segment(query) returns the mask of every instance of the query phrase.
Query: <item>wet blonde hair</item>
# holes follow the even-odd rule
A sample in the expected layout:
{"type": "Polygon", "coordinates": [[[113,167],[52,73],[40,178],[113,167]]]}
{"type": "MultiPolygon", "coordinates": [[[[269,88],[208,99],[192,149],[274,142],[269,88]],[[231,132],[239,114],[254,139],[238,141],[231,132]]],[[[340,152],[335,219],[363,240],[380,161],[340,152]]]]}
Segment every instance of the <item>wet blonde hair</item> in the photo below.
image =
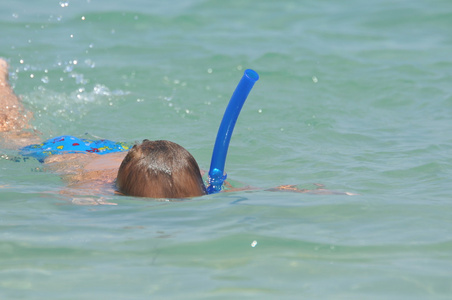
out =
{"type": "Polygon", "coordinates": [[[119,169],[116,183],[118,191],[126,195],[135,196],[157,198],[182,198],[200,196],[206,194],[206,189],[202,179],[199,167],[195,159],[188,151],[178,144],[168,141],[161,140],[155,141],[144,140],[141,144],[134,146],[123,160],[119,169]]]}

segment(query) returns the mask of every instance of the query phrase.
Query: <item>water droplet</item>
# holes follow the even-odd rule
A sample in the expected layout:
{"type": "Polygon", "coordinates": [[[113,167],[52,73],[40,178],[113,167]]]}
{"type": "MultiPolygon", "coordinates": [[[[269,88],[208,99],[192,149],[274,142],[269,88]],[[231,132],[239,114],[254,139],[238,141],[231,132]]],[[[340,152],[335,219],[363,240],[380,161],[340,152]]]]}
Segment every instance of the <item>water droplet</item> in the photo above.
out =
{"type": "Polygon", "coordinates": [[[94,68],[95,67],[95,63],[90,59],[87,59],[83,62],[91,68],[94,68]]]}
{"type": "Polygon", "coordinates": [[[318,82],[318,78],[316,76],[312,76],[312,80],[315,84],[316,83],[318,82]]]}
{"type": "Polygon", "coordinates": [[[257,241],[255,240],[251,243],[251,247],[253,247],[253,248],[257,245],[257,241]]]}
{"type": "Polygon", "coordinates": [[[99,95],[109,96],[111,94],[109,89],[105,86],[98,84],[93,88],[93,90],[94,94],[99,95]]]}
{"type": "Polygon", "coordinates": [[[49,78],[46,76],[45,76],[41,78],[41,81],[46,84],[49,83],[49,78]]]}
{"type": "Polygon", "coordinates": [[[214,71],[213,70],[212,68],[208,68],[207,72],[210,74],[214,71]]]}

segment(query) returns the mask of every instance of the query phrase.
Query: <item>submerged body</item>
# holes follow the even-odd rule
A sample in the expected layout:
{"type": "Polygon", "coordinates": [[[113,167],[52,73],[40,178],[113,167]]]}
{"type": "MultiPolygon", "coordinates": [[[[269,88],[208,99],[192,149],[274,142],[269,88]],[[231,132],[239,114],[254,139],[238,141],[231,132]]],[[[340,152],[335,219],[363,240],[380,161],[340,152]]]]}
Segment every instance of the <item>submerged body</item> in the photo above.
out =
{"type": "Polygon", "coordinates": [[[45,169],[58,173],[67,183],[70,190],[78,189],[90,194],[106,194],[117,193],[132,196],[155,198],[185,198],[205,195],[206,191],[199,166],[189,152],[179,145],[169,141],[153,141],[145,140],[141,143],[135,145],[127,152],[117,150],[102,154],[93,152],[65,153],[54,154],[46,157],[43,161],[45,169]]]}
{"type": "Polygon", "coordinates": [[[61,178],[65,181],[67,186],[60,192],[71,196],[84,195],[111,195],[117,192],[115,181],[117,177],[119,167],[122,161],[127,154],[126,152],[119,152],[102,155],[87,153],[63,154],[51,156],[45,159],[43,166],[45,170],[60,174],[61,178]]]}

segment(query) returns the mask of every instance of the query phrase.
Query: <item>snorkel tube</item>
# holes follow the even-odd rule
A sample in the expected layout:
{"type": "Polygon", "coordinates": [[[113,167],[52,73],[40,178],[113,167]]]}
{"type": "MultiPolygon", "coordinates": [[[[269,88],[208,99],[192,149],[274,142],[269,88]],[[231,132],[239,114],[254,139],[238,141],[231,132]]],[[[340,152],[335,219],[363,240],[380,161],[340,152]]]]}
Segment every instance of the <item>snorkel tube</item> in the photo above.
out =
{"type": "Polygon", "coordinates": [[[207,193],[210,194],[217,193],[221,191],[223,184],[227,176],[224,170],[225,163],[230,140],[238,117],[245,101],[248,95],[255,83],[259,78],[259,75],[254,71],[250,69],[246,69],[232,96],[226,109],[217,134],[215,145],[213,151],[209,173],[209,184],[207,188],[207,193]]]}

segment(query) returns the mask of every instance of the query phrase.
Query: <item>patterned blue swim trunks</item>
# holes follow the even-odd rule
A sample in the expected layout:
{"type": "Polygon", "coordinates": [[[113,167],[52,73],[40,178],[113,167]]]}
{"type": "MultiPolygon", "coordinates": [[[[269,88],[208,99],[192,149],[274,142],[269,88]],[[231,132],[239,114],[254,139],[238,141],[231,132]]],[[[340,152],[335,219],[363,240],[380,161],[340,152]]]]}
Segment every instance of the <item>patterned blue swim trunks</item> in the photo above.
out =
{"type": "Polygon", "coordinates": [[[71,136],[60,136],[49,140],[48,140],[40,144],[34,144],[21,148],[20,154],[24,156],[30,156],[36,158],[39,162],[44,162],[45,158],[51,155],[71,153],[92,153],[103,154],[128,151],[130,147],[127,143],[117,142],[106,140],[96,140],[82,139],[71,136]]]}

